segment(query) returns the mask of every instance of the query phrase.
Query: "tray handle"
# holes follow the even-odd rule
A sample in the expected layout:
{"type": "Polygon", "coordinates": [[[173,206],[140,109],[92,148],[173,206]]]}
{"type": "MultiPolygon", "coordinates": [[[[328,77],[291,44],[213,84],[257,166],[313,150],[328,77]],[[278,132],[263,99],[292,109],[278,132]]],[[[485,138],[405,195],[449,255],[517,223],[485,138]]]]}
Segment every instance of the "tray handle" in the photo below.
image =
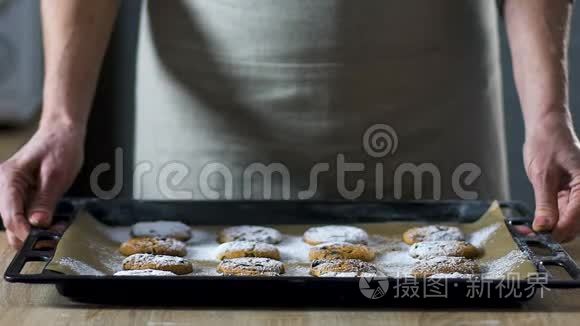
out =
{"type": "Polygon", "coordinates": [[[61,234],[53,231],[43,230],[45,229],[32,228],[29,235],[25,241],[22,248],[17,253],[9,265],[4,276],[5,280],[12,282],[18,282],[25,281],[29,283],[43,283],[44,279],[44,276],[49,276],[42,272],[37,274],[23,274],[22,272],[25,266],[29,262],[44,262],[48,263],[53,257],[55,252],[56,243],[60,240],[61,234]],[[53,242],[54,246],[49,245],[53,242]],[[43,246],[39,248],[40,245],[44,245],[43,246]]]}
{"type": "Polygon", "coordinates": [[[531,228],[533,220],[532,213],[524,204],[518,202],[510,206],[517,213],[513,216],[507,216],[506,222],[514,239],[520,248],[527,254],[534,264],[540,274],[546,276],[547,280],[543,286],[550,288],[580,288],[580,269],[574,260],[558,242],[554,240],[550,234],[544,233],[537,233],[532,236],[527,236],[515,231],[514,226],[523,225],[531,228]],[[569,275],[570,279],[563,279],[555,277],[546,267],[550,265],[559,266],[569,275]],[[549,249],[550,254],[546,255],[537,255],[530,247],[536,245],[549,249]]]}
{"type": "Polygon", "coordinates": [[[65,230],[71,222],[79,208],[88,200],[77,198],[61,199],[56,208],[53,217],[53,224],[49,229],[31,228],[30,232],[22,247],[16,254],[6,270],[4,275],[4,279],[9,282],[44,283],[53,283],[49,280],[55,277],[43,271],[37,274],[23,274],[23,269],[28,262],[44,262],[48,263],[54,257],[55,249],[65,230]]]}
{"type": "Polygon", "coordinates": [[[23,273],[23,270],[28,262],[43,262],[48,263],[54,257],[55,249],[65,230],[70,223],[76,209],[74,205],[67,202],[62,202],[53,217],[53,225],[48,229],[32,228],[22,247],[17,253],[8,267],[4,275],[5,280],[12,282],[43,283],[50,283],[49,280],[55,275],[50,275],[44,270],[39,273],[23,273]]]}

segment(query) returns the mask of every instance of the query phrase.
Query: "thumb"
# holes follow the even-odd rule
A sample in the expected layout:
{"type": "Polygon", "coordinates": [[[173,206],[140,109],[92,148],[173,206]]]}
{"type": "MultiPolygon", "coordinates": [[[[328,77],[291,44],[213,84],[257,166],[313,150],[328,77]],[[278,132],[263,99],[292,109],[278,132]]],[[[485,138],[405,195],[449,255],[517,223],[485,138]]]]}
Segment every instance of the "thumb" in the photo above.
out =
{"type": "Polygon", "coordinates": [[[32,202],[28,211],[28,219],[31,225],[45,228],[50,226],[52,222],[52,218],[54,210],[56,206],[56,202],[50,199],[50,196],[44,191],[39,190],[36,194],[32,202]]]}
{"type": "Polygon", "coordinates": [[[559,185],[558,180],[559,179],[548,173],[541,178],[532,182],[535,196],[535,213],[533,225],[533,230],[537,232],[547,232],[552,230],[557,223],[559,218],[558,199],[558,189],[559,185]]]}
{"type": "Polygon", "coordinates": [[[27,211],[30,224],[37,227],[41,227],[45,228],[50,226],[52,222],[53,213],[61,195],[60,187],[56,185],[60,184],[60,180],[53,178],[47,176],[54,174],[50,173],[41,173],[41,174],[38,187],[33,195],[33,196],[27,211]]]}

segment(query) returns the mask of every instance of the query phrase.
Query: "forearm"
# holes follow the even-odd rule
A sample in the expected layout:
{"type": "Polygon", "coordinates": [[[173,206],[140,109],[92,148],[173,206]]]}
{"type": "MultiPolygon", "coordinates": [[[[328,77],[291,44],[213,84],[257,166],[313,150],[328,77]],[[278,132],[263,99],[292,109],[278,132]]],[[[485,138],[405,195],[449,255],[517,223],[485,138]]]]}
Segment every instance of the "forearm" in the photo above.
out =
{"type": "Polygon", "coordinates": [[[41,8],[42,12],[44,44],[45,52],[45,77],[41,126],[57,122],[75,126],[84,129],[88,119],[102,61],[111,35],[119,4],[118,0],[100,0],[96,1],[76,0],[42,0],[41,8]]]}
{"type": "Polygon", "coordinates": [[[531,133],[535,127],[554,118],[564,120],[571,125],[568,100],[568,59],[567,55],[572,5],[569,0],[506,0],[504,9],[507,31],[510,43],[515,80],[523,112],[527,134],[531,133]]]}

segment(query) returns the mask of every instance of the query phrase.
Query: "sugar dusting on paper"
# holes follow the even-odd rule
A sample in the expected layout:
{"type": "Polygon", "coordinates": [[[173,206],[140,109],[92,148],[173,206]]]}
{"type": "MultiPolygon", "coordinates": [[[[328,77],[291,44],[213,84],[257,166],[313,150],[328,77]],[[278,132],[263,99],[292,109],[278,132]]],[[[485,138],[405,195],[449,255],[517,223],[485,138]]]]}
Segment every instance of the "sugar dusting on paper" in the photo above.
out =
{"type": "Polygon", "coordinates": [[[467,241],[476,247],[481,248],[485,245],[490,237],[500,228],[501,224],[499,222],[480,229],[468,235],[467,241]]]}
{"type": "MultiPolygon", "coordinates": [[[[384,275],[395,277],[403,277],[410,276],[410,271],[417,261],[408,254],[409,246],[395,236],[387,237],[375,234],[370,234],[368,243],[369,247],[375,251],[376,257],[373,262],[384,275]]],[[[199,275],[210,276],[219,275],[215,269],[218,262],[216,255],[216,250],[219,245],[215,228],[192,227],[192,239],[187,242],[187,249],[188,253],[185,258],[194,262],[194,271],[191,275],[199,275]]],[[[73,273],[81,275],[101,275],[112,274],[122,269],[121,263],[124,257],[119,254],[116,246],[89,243],[88,248],[103,266],[103,271],[98,270],[86,263],[72,258],[62,258],[57,262],[73,273]]],[[[284,234],[281,242],[276,245],[286,266],[286,272],[283,276],[308,276],[310,263],[308,257],[310,245],[304,242],[301,235],[284,234]]],[[[482,278],[496,279],[503,277],[526,261],[525,255],[518,250],[514,250],[503,257],[484,263],[482,278]]],[[[498,222],[479,229],[467,235],[467,241],[478,247],[484,247],[488,241],[502,225],[498,222]]],[[[98,229],[106,239],[114,243],[120,244],[130,238],[130,227],[109,227],[99,224],[98,229]]],[[[437,276],[446,277],[460,277],[460,275],[446,274],[437,276]]]]}
{"type": "Polygon", "coordinates": [[[95,269],[87,264],[69,257],[63,257],[58,262],[59,264],[68,268],[79,275],[92,275],[101,276],[106,274],[95,269]]]}
{"type": "Polygon", "coordinates": [[[492,261],[488,263],[483,266],[484,271],[481,278],[494,279],[500,279],[519,266],[527,260],[525,254],[519,250],[513,250],[506,255],[498,259],[492,261]]]}

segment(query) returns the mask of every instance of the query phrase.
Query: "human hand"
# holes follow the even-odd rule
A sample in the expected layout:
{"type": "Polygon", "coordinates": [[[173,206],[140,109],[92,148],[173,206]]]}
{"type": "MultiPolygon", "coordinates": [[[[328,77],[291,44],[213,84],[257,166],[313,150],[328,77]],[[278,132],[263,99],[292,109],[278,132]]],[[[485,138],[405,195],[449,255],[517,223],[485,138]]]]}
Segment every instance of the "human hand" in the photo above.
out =
{"type": "Polygon", "coordinates": [[[580,144],[568,116],[554,116],[543,119],[541,123],[527,129],[526,142],[524,146],[524,160],[527,174],[534,188],[536,206],[533,227],[535,232],[551,232],[556,241],[565,242],[573,240],[580,231],[580,144]]]}
{"type": "Polygon", "coordinates": [[[55,123],[42,125],[28,142],[8,160],[0,164],[0,213],[7,231],[7,237],[11,247],[20,248],[28,235],[31,226],[42,227],[49,227],[52,221],[53,212],[60,198],[71,185],[79,172],[83,161],[83,152],[85,133],[84,127],[77,127],[55,123]]]}

